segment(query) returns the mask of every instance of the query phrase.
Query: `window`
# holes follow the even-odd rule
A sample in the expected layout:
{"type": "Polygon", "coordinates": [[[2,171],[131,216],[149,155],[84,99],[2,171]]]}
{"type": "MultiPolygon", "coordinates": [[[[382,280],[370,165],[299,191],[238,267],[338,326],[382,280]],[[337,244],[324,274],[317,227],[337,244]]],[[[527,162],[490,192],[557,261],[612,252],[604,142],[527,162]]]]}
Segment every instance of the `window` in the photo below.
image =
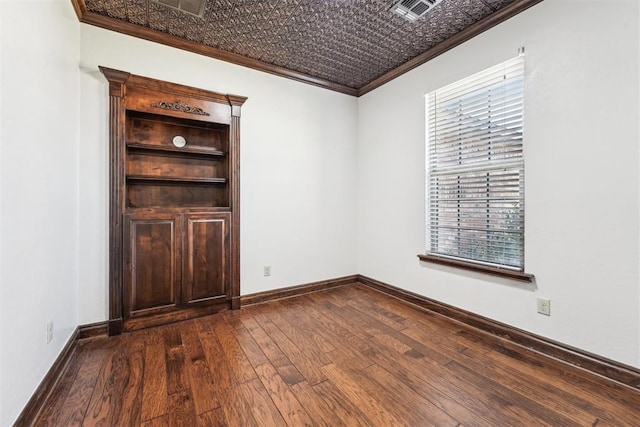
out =
{"type": "Polygon", "coordinates": [[[471,264],[473,269],[524,272],[524,171],[523,148],[523,99],[524,55],[513,59],[430,93],[427,97],[427,235],[427,255],[420,258],[428,261],[451,260],[454,265],[471,264]]]}

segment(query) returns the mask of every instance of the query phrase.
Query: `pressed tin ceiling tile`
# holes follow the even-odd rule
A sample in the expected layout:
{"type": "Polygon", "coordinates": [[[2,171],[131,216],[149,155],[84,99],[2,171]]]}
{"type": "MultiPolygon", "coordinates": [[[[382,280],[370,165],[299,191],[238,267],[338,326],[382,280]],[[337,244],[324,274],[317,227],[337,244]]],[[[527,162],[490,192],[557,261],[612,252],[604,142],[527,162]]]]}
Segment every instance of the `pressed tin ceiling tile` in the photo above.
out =
{"type": "Polygon", "coordinates": [[[409,22],[389,10],[398,0],[205,0],[202,17],[183,12],[152,0],[71,0],[75,2],[84,2],[87,11],[240,55],[251,60],[257,60],[345,87],[357,90],[435,47],[487,17],[514,3],[527,3],[523,9],[541,0],[445,0],[415,22],[409,22]]]}
{"type": "Polygon", "coordinates": [[[510,0],[483,0],[487,3],[493,8],[497,10],[498,9],[505,6],[511,2],[510,0]]]}
{"type": "Polygon", "coordinates": [[[147,26],[147,4],[146,0],[132,0],[127,9],[127,19],[131,22],[143,26],[147,26]]]}
{"type": "Polygon", "coordinates": [[[85,4],[88,10],[101,14],[104,14],[105,12],[103,1],[104,0],[85,0],[85,4]]]}
{"type": "Polygon", "coordinates": [[[124,0],[111,0],[109,1],[105,1],[105,7],[107,15],[114,18],[123,19],[123,20],[127,18],[127,13],[128,1],[124,0]]]}
{"type": "Polygon", "coordinates": [[[462,10],[476,20],[480,19],[485,16],[493,12],[493,8],[492,10],[485,1],[471,0],[460,0],[461,11],[462,10]]]}

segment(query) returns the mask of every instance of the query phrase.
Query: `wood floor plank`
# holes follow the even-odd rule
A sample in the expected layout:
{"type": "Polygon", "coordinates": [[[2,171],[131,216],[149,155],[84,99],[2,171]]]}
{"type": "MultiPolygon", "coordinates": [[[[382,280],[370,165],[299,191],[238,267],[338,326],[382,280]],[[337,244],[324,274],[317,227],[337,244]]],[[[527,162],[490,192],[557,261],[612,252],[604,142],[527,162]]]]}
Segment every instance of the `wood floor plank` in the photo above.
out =
{"type": "Polygon", "coordinates": [[[185,367],[188,372],[192,389],[192,393],[197,415],[209,412],[221,406],[217,386],[212,377],[209,364],[207,360],[196,328],[191,323],[190,327],[184,329],[181,335],[185,353],[185,367]]]}
{"type": "Polygon", "coordinates": [[[422,397],[406,386],[402,387],[395,381],[387,381],[382,384],[376,381],[370,373],[378,365],[372,364],[362,370],[353,359],[345,359],[337,352],[331,352],[329,356],[339,356],[334,361],[335,367],[348,375],[352,382],[365,391],[369,395],[374,397],[387,411],[391,411],[395,418],[401,421],[402,425],[439,426],[457,426],[458,422],[438,407],[422,397]]]}
{"type": "Polygon", "coordinates": [[[242,383],[240,386],[246,398],[250,405],[254,418],[259,426],[286,426],[287,424],[280,413],[260,379],[256,379],[242,383]]]}
{"type": "Polygon", "coordinates": [[[169,415],[168,413],[161,416],[148,420],[145,421],[141,423],[141,427],[169,427],[170,423],[169,419],[169,415]]]}
{"type": "MultiPolygon", "coordinates": [[[[608,400],[607,392],[593,391],[588,382],[583,381],[574,376],[573,382],[580,381],[582,386],[573,388],[570,383],[557,382],[558,376],[571,375],[575,370],[567,370],[563,368],[551,373],[546,369],[538,369],[541,365],[534,360],[535,355],[528,359],[529,363],[515,363],[520,370],[510,366],[511,357],[502,358],[500,363],[492,362],[492,355],[508,354],[515,346],[508,344],[500,344],[500,351],[496,351],[496,343],[499,339],[465,326],[459,327],[457,332],[447,334],[445,328],[449,322],[440,316],[421,316],[414,319],[408,319],[409,329],[404,331],[405,335],[411,336],[416,339],[426,339],[418,330],[428,335],[430,343],[435,344],[441,352],[448,348],[462,356],[469,356],[462,363],[479,371],[483,370],[497,374],[507,383],[536,400],[563,411],[581,423],[586,423],[590,419],[598,418],[603,422],[612,422],[618,418],[602,407],[607,405],[595,406],[589,401],[597,396],[603,402],[608,400]],[[572,405],[565,405],[569,400],[572,405]]],[[[520,347],[512,356],[519,359],[532,352],[520,347]]],[[[619,399],[613,398],[613,405],[617,405],[619,399]]],[[[554,363],[548,359],[546,363],[554,363]]],[[[587,377],[594,377],[591,373],[587,377]]],[[[626,411],[625,407],[619,410],[626,411]]]]}
{"type": "MultiPolygon", "coordinates": [[[[311,418],[317,425],[324,426],[340,427],[342,426],[353,425],[344,415],[339,417],[335,406],[330,406],[330,403],[324,400],[318,392],[305,381],[301,381],[289,387],[297,399],[311,418]]],[[[347,418],[354,418],[352,415],[347,418]]]]}
{"type": "Polygon", "coordinates": [[[282,307],[282,309],[278,314],[295,329],[297,334],[310,340],[314,347],[317,347],[323,354],[335,350],[335,341],[324,337],[315,327],[301,320],[299,311],[296,316],[296,311],[295,299],[286,299],[288,300],[278,302],[278,306],[282,307]]]}
{"type": "Polygon", "coordinates": [[[234,375],[238,384],[258,378],[257,377],[254,370],[244,351],[243,351],[227,323],[221,320],[214,323],[212,327],[217,336],[222,348],[231,368],[232,375],[234,375]]]}
{"type": "Polygon", "coordinates": [[[287,365],[276,368],[278,373],[287,385],[291,385],[296,384],[303,381],[306,381],[304,375],[293,365],[287,365]]]}
{"type": "Polygon", "coordinates": [[[498,403],[499,407],[505,410],[514,412],[522,422],[532,425],[536,423],[543,423],[547,425],[558,426],[564,426],[577,425],[577,423],[561,413],[558,413],[534,401],[523,396],[519,393],[477,372],[471,370],[455,361],[452,361],[447,367],[454,375],[467,383],[469,387],[475,388],[478,390],[491,390],[491,397],[492,401],[498,403]]]}
{"type": "Polygon", "coordinates": [[[200,340],[208,362],[213,381],[217,388],[220,397],[220,401],[226,421],[230,427],[248,427],[257,426],[249,404],[231,374],[226,357],[220,346],[220,343],[215,333],[209,330],[203,330],[199,332],[200,340]]]}
{"type": "Polygon", "coordinates": [[[373,336],[377,343],[392,351],[399,353],[410,353],[419,356],[424,356],[428,354],[429,358],[445,366],[451,359],[446,355],[434,348],[427,345],[423,342],[414,339],[402,333],[402,331],[397,331],[369,316],[365,313],[350,306],[345,306],[340,309],[343,317],[348,317],[356,325],[360,328],[364,328],[373,336]]]}
{"type": "MultiPolygon", "coordinates": [[[[352,335],[345,340],[344,334],[339,335],[334,332],[338,327],[334,325],[327,327],[331,321],[322,323],[321,320],[324,316],[318,313],[316,318],[311,316],[308,309],[308,304],[302,308],[296,299],[288,299],[291,303],[288,307],[289,309],[282,315],[291,323],[300,326],[305,332],[321,338],[326,341],[332,342],[332,349],[327,348],[323,351],[328,354],[334,352],[338,352],[346,358],[357,360],[359,368],[363,368],[372,364],[364,355],[353,346],[352,335]]],[[[366,344],[360,348],[368,349],[370,345],[366,344]]]]}
{"type": "Polygon", "coordinates": [[[342,317],[341,309],[347,306],[345,305],[341,307],[334,304],[330,301],[322,299],[320,295],[314,294],[309,296],[312,300],[316,308],[322,312],[326,316],[330,318],[332,322],[347,330],[359,340],[357,341],[369,343],[374,337],[365,330],[361,328],[354,327],[350,319],[342,317]]]}
{"type": "Polygon", "coordinates": [[[188,389],[190,385],[189,379],[185,367],[184,349],[182,343],[182,338],[179,327],[175,325],[169,325],[164,331],[163,339],[164,338],[167,379],[167,389],[168,395],[172,395],[178,392],[188,389]]]}
{"type": "MultiPolygon", "coordinates": [[[[169,395],[169,426],[173,427],[196,426],[197,424],[197,418],[195,406],[191,392],[191,390],[183,389],[169,395]]],[[[134,424],[117,424],[120,425],[136,425],[134,424]]]]}
{"type": "Polygon", "coordinates": [[[490,363],[483,357],[486,353],[482,351],[476,352],[471,349],[456,345],[455,335],[451,335],[452,339],[447,344],[445,337],[434,337],[434,330],[426,333],[424,329],[418,331],[414,328],[418,325],[411,325],[402,333],[417,340],[421,340],[431,346],[435,346],[452,359],[480,374],[490,377],[499,377],[501,384],[518,393],[558,413],[562,413],[580,425],[590,425],[596,418],[593,414],[580,408],[580,401],[574,395],[563,392],[553,386],[552,378],[542,379],[538,376],[534,377],[521,373],[506,370],[500,365],[490,363]],[[565,405],[568,400],[573,405],[565,405]]]}
{"type": "Polygon", "coordinates": [[[141,420],[143,389],[144,357],[142,351],[135,351],[127,354],[127,361],[129,368],[129,374],[121,397],[122,403],[122,407],[128,409],[120,411],[116,419],[115,425],[128,426],[141,425],[141,420]]]}
{"type": "Polygon", "coordinates": [[[364,408],[357,406],[330,381],[327,380],[312,386],[312,388],[325,404],[331,408],[332,423],[328,426],[332,426],[336,423],[341,422],[350,427],[360,427],[375,426],[364,412],[364,408]]]}
{"type": "Polygon", "coordinates": [[[310,384],[314,384],[326,380],[320,368],[329,361],[325,360],[317,360],[315,349],[308,349],[302,350],[293,342],[272,322],[268,318],[265,314],[256,312],[256,317],[259,321],[262,328],[295,366],[310,384]]]}
{"type": "Polygon", "coordinates": [[[291,365],[291,360],[287,357],[273,340],[258,323],[254,318],[246,318],[241,320],[255,341],[272,365],[277,368],[281,366],[291,365]]]}
{"type": "Polygon", "coordinates": [[[203,413],[198,416],[198,427],[224,427],[228,425],[227,421],[226,421],[222,407],[220,407],[213,410],[203,413]]]}
{"type": "MultiPolygon", "coordinates": [[[[329,351],[333,350],[334,346],[328,346],[323,342],[326,340],[320,340],[324,343],[319,346],[318,342],[294,321],[293,323],[287,320],[285,314],[288,309],[276,301],[272,306],[274,310],[267,312],[255,312],[256,316],[266,321],[266,328],[272,324],[292,343],[296,346],[305,348],[307,357],[312,361],[315,366],[319,367],[327,364],[330,362],[324,354],[324,348],[329,348],[329,351]],[[268,318],[263,317],[268,314],[268,318]]],[[[278,331],[277,335],[281,335],[278,331]]]]}
{"type": "Polygon", "coordinates": [[[586,426],[591,425],[640,426],[640,392],[536,352],[361,285],[350,285],[278,301],[111,337],[81,341],[35,426],[224,426],[237,427],[289,426],[455,426],[586,426]]]}
{"type": "Polygon", "coordinates": [[[168,414],[168,399],[167,376],[165,353],[165,344],[158,328],[153,328],[148,335],[149,340],[145,349],[145,359],[143,388],[142,409],[141,417],[142,421],[149,421],[162,416],[168,414]]]}
{"type": "Polygon", "coordinates": [[[108,358],[105,365],[102,369],[93,393],[88,409],[83,421],[83,425],[88,427],[100,425],[115,425],[116,419],[122,410],[122,394],[129,374],[125,349],[115,349],[108,358]]]}
{"type": "Polygon", "coordinates": [[[600,416],[605,419],[620,419],[617,414],[623,414],[635,423],[640,426],[640,413],[629,408],[640,408],[640,393],[636,392],[629,393],[629,388],[610,381],[604,381],[598,376],[573,367],[568,367],[560,361],[550,358],[541,356],[534,352],[526,349],[516,347],[514,344],[506,342],[496,343],[494,339],[479,331],[465,330],[457,334],[474,338],[478,343],[492,350],[484,354],[488,362],[494,361],[501,364],[505,367],[512,367],[517,370],[526,372],[533,376],[542,376],[547,379],[547,383],[592,402],[596,400],[601,403],[597,405],[600,409],[606,411],[600,416]]]}
{"type": "Polygon", "coordinates": [[[329,381],[344,394],[346,398],[355,406],[363,408],[366,417],[376,426],[400,426],[404,425],[395,415],[388,411],[383,402],[378,401],[376,397],[372,396],[359,386],[348,374],[336,367],[335,363],[321,367],[329,381]]]}
{"type": "Polygon", "coordinates": [[[362,298],[366,295],[364,292],[357,292],[361,289],[357,287],[352,290],[358,297],[351,300],[348,305],[367,313],[378,321],[396,330],[401,331],[407,327],[405,324],[405,318],[383,307],[379,306],[374,310],[371,309],[374,304],[370,299],[366,299],[362,298]]]}
{"type": "Polygon", "coordinates": [[[491,401],[482,394],[471,393],[464,382],[456,381],[438,370],[426,369],[409,358],[395,356],[384,350],[372,349],[368,353],[369,357],[393,376],[399,378],[413,390],[427,399],[446,412],[465,424],[491,427],[501,425],[520,425],[518,417],[509,413],[499,412],[491,401]]]}
{"type": "Polygon", "coordinates": [[[85,342],[81,342],[69,365],[65,374],[40,415],[36,425],[53,425],[78,426],[82,424],[89,403],[102,366],[113,348],[104,339],[98,338],[85,342]]]}
{"type": "Polygon", "coordinates": [[[362,353],[370,349],[371,345],[370,341],[372,337],[365,332],[366,336],[362,338],[353,332],[353,327],[346,322],[344,322],[332,311],[325,308],[315,300],[308,296],[305,296],[295,299],[301,302],[298,307],[303,310],[311,317],[318,328],[328,333],[330,332],[332,337],[338,342],[348,346],[354,350],[362,353]]]}
{"type": "Polygon", "coordinates": [[[489,352],[485,363],[489,366],[497,364],[524,380],[528,377],[539,377],[542,372],[550,371],[551,375],[544,381],[544,390],[551,392],[558,389],[555,393],[561,405],[572,405],[589,413],[600,420],[600,425],[610,424],[615,425],[640,425],[640,414],[635,408],[640,408],[640,402],[623,402],[631,394],[624,390],[613,393],[601,392],[600,387],[582,379],[578,374],[576,378],[565,379],[557,381],[565,375],[571,375],[559,370],[551,369],[547,366],[539,366],[520,362],[500,352],[489,352]]]}
{"type": "MultiPolygon", "coordinates": [[[[458,418],[462,408],[450,399],[446,399],[442,394],[435,392],[428,392],[426,387],[416,387],[414,383],[409,383],[396,376],[390,374],[387,370],[376,364],[364,369],[364,373],[373,381],[386,388],[400,399],[410,410],[415,411],[422,417],[426,419],[430,419],[437,425],[443,425],[446,423],[454,423],[453,425],[461,424],[451,416],[448,411],[453,412],[458,418]],[[442,400],[446,400],[447,405],[442,405],[442,400]],[[453,406],[456,410],[450,410],[453,406]],[[433,416],[437,414],[437,418],[433,416]]],[[[464,411],[467,419],[474,418],[474,423],[478,424],[478,417],[468,411],[464,411]]]]}
{"type": "Polygon", "coordinates": [[[276,371],[270,364],[263,364],[256,368],[259,377],[262,384],[266,390],[288,426],[313,426],[314,424],[302,406],[288,387],[276,371]]]}
{"type": "Polygon", "coordinates": [[[232,329],[245,328],[244,324],[242,322],[242,318],[250,317],[245,310],[233,310],[226,312],[222,315],[225,321],[232,329]]]}
{"type": "Polygon", "coordinates": [[[268,362],[268,359],[249,331],[243,326],[232,328],[232,333],[247,356],[248,360],[254,368],[260,365],[268,362]]]}

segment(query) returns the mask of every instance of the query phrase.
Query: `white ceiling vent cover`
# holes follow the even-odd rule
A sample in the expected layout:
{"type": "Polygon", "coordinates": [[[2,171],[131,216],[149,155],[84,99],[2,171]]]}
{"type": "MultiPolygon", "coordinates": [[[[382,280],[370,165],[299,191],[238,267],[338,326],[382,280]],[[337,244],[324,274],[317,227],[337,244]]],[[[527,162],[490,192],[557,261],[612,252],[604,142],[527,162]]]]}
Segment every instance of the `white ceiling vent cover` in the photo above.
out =
{"type": "Polygon", "coordinates": [[[409,21],[414,21],[423,16],[437,5],[444,0],[401,0],[390,9],[396,14],[401,16],[409,21]]]}

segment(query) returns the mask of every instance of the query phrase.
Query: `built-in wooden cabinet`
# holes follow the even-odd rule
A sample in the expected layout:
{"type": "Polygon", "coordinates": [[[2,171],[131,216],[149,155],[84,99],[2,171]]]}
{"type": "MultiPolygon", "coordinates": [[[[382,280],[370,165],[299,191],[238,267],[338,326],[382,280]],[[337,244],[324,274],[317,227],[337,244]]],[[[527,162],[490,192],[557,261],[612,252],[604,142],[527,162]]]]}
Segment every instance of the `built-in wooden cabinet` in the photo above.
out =
{"type": "Polygon", "coordinates": [[[247,98],[216,93],[133,75],[112,69],[100,68],[109,81],[110,107],[110,334],[160,324],[239,307],[239,131],[240,107],[247,98]]]}

